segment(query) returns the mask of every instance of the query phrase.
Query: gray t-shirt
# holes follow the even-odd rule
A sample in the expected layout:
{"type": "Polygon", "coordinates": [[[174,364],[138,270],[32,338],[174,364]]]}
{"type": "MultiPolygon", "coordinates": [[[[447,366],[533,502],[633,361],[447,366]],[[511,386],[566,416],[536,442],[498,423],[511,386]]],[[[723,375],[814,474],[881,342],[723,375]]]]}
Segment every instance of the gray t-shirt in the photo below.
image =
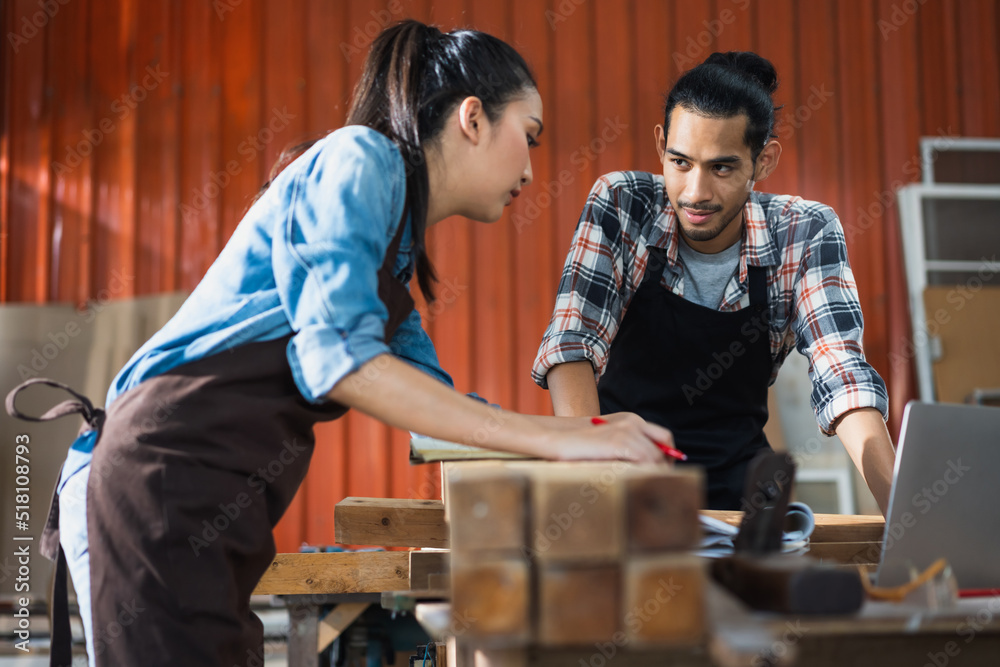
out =
{"type": "Polygon", "coordinates": [[[727,285],[737,269],[742,243],[742,239],[725,250],[714,254],[703,254],[691,248],[681,236],[678,251],[684,279],[684,299],[715,310],[719,308],[727,285]]]}

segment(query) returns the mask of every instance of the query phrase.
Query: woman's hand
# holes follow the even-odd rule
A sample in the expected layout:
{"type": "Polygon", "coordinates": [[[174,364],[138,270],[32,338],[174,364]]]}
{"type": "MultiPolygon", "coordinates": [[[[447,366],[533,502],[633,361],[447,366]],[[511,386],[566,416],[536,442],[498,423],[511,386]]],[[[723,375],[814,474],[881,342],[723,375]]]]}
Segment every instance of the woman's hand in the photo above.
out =
{"type": "Polygon", "coordinates": [[[673,446],[673,438],[669,429],[647,422],[637,415],[630,413],[616,413],[612,415],[601,416],[607,424],[563,431],[553,435],[551,450],[557,460],[603,460],[614,459],[645,463],[668,463],[667,459],[653,441],[673,446]]]}

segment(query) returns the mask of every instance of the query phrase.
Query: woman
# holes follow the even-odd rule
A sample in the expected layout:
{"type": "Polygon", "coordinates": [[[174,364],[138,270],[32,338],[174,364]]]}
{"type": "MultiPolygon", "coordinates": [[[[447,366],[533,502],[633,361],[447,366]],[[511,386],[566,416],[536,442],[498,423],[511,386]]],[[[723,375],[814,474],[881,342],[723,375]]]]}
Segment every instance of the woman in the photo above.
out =
{"type": "Polygon", "coordinates": [[[447,34],[410,20],[385,30],[373,43],[344,128],[318,141],[277,175],[246,215],[214,264],[173,319],[135,354],[116,378],[107,396],[107,413],[80,406],[91,426],[74,444],[59,485],[62,537],[86,624],[91,665],[241,665],[262,650],[262,625],[249,609],[249,595],[276,553],[271,533],[306,473],[313,445],[313,425],[356,408],[388,424],[443,439],[549,458],[663,460],[651,439],[670,440],[669,432],[631,415],[612,416],[607,426],[593,427],[588,419],[559,419],[498,412],[453,390],[419,321],[406,286],[413,273],[430,301],[434,276],[424,243],[426,227],[454,214],[492,223],[532,179],[529,150],[542,130],[542,104],[527,64],[509,45],[475,30],[447,34]]]}

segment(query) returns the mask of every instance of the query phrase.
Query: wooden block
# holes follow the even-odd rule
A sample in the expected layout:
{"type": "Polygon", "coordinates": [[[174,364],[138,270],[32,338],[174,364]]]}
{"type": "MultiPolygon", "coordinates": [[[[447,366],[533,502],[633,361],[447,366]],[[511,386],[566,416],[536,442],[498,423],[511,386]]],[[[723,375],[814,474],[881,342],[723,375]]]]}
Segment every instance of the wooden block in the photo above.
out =
{"type": "Polygon", "coordinates": [[[680,554],[663,554],[661,555],[634,557],[625,564],[623,618],[627,640],[638,645],[698,645],[705,637],[705,565],[701,558],[680,554]]]}
{"type": "Polygon", "coordinates": [[[545,646],[592,645],[596,642],[611,641],[620,630],[622,618],[620,613],[621,573],[620,567],[615,564],[588,564],[553,562],[545,562],[538,566],[538,645],[545,646]]]}
{"type": "Polygon", "coordinates": [[[448,548],[447,528],[444,519],[444,507],[442,502],[436,500],[365,498],[349,497],[336,504],[334,517],[336,542],[340,544],[390,546],[448,548]]]}
{"type": "Polygon", "coordinates": [[[456,634],[462,634],[488,646],[513,646],[527,644],[531,635],[530,608],[530,570],[527,560],[515,557],[503,559],[464,561],[456,557],[452,563],[451,603],[452,617],[452,631],[456,634]]]}
{"type": "MultiPolygon", "coordinates": [[[[434,574],[448,576],[450,553],[440,551],[423,551],[415,550],[409,552],[409,589],[414,590],[425,590],[433,588],[439,588],[442,586],[432,586],[431,578],[434,574]]],[[[433,582],[438,584],[440,579],[433,582]]]]}
{"type": "Polygon", "coordinates": [[[534,476],[532,484],[532,524],[531,529],[532,555],[540,560],[553,560],[603,562],[617,562],[623,554],[623,473],[615,473],[612,465],[599,468],[564,469],[534,476]]]}
{"type": "Polygon", "coordinates": [[[668,551],[687,550],[698,545],[701,534],[699,510],[705,503],[704,473],[699,469],[691,468],[664,471],[647,471],[631,473],[625,477],[626,532],[626,548],[629,553],[648,553],[668,551]]]}
{"type": "Polygon", "coordinates": [[[454,553],[474,552],[496,556],[518,557],[522,555],[526,542],[527,529],[528,479],[523,473],[508,471],[499,466],[487,466],[453,470],[448,479],[448,511],[451,549],[454,553]]]}
{"type": "Polygon", "coordinates": [[[406,589],[408,585],[408,571],[409,555],[405,552],[382,552],[300,553],[278,554],[259,582],[253,594],[264,595],[366,593],[406,589]]]}

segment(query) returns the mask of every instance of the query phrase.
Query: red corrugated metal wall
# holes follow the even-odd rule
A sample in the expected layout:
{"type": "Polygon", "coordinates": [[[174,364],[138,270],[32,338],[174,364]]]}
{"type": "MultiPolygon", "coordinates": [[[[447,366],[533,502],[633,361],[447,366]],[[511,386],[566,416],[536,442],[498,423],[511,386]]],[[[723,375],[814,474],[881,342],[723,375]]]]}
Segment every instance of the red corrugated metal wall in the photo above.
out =
{"type": "MultiPolygon", "coordinates": [[[[0,302],[86,301],[107,287],[115,268],[136,276],[117,297],[193,288],[223,246],[281,148],[304,135],[340,126],[370,38],[387,22],[409,16],[448,27],[469,26],[492,32],[515,44],[536,68],[547,117],[544,146],[534,153],[535,183],[500,224],[488,226],[450,220],[431,231],[430,248],[441,279],[441,302],[424,315],[444,365],[462,391],[474,390],[510,408],[547,413],[549,399],[527,376],[552,304],[558,276],[584,198],[596,176],[615,169],[658,169],[652,138],[664,93],[677,74],[716,50],[753,49],[774,61],[780,76],[782,162],[765,187],[833,204],[849,232],[851,257],[867,319],[866,350],[890,387],[895,431],[904,402],[914,394],[910,363],[890,363],[891,352],[903,350],[909,331],[894,188],[919,177],[919,135],[1000,136],[1000,3],[996,0],[683,0],[513,0],[392,0],[336,2],[332,0],[10,0],[4,4],[2,179],[0,302]]],[[[311,474],[278,530],[279,549],[333,541],[332,506],[345,495],[435,497],[440,487],[434,469],[407,465],[407,436],[358,415],[321,427],[311,474]]]]}

